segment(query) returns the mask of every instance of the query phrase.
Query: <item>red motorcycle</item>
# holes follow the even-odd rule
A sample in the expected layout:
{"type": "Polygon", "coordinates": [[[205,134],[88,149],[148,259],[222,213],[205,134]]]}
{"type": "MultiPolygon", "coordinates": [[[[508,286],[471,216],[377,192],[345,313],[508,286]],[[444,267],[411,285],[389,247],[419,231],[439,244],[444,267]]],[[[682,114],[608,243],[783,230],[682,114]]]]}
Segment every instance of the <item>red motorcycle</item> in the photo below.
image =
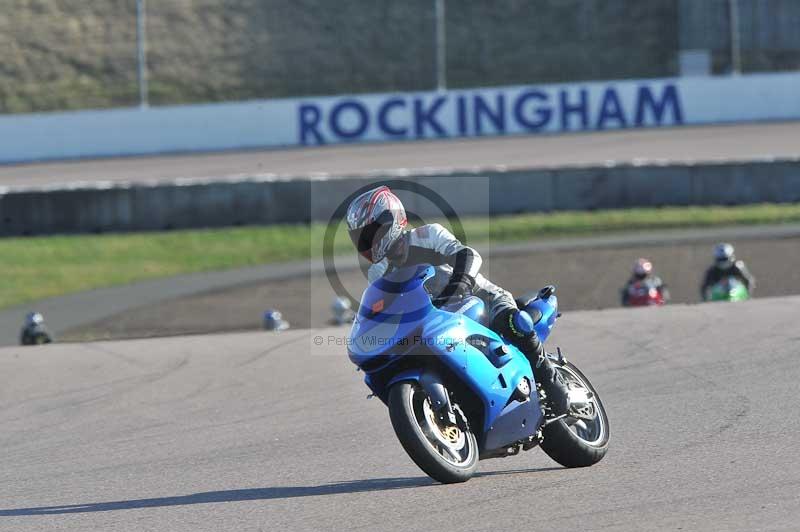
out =
{"type": "Polygon", "coordinates": [[[628,285],[623,291],[623,305],[635,307],[642,306],[660,306],[666,303],[663,291],[651,282],[646,280],[641,281],[636,281],[628,285]]]}

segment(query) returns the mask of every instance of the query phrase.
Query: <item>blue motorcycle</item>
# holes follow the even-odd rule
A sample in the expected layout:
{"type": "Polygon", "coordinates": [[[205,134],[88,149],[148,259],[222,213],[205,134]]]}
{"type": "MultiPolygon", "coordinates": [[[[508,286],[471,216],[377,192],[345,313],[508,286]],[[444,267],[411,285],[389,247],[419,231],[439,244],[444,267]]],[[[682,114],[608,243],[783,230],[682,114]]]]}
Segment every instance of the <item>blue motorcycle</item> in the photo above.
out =
{"type": "MultiPolygon", "coordinates": [[[[364,380],[370,390],[386,404],[395,433],[412,460],[429,476],[442,483],[465,482],[475,473],[479,459],[506,457],[539,446],[555,461],[566,467],[585,467],[597,463],[606,453],[609,440],[608,418],[598,395],[586,377],[558,351],[558,355],[549,355],[568,384],[570,405],[567,415],[554,416],[547,406],[546,394],[535,382],[530,362],[518,349],[486,326],[486,315],[483,301],[473,295],[455,302],[436,300],[427,289],[426,282],[434,276],[436,270],[428,264],[396,270],[373,283],[365,291],[348,340],[349,357],[365,375],[364,380]]],[[[554,286],[547,286],[523,306],[534,319],[539,337],[544,343],[559,315],[554,286]]]]}

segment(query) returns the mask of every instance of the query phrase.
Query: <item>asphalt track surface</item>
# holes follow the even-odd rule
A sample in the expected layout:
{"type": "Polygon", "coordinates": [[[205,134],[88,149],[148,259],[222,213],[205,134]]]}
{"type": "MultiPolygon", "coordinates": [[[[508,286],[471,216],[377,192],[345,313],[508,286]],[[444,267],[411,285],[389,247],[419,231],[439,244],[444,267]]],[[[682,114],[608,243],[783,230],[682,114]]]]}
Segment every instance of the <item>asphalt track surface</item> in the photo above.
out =
{"type": "Polygon", "coordinates": [[[618,163],[653,163],[658,164],[702,162],[741,161],[800,156],[800,121],[616,131],[611,132],[502,137],[375,144],[345,145],[312,148],[260,150],[237,152],[136,157],[0,166],[0,186],[19,187],[52,186],[73,183],[160,181],[181,178],[217,179],[268,174],[295,176],[313,174],[339,175],[466,170],[498,167],[513,169],[606,164],[611,161],[618,163]]]}
{"type": "Polygon", "coordinates": [[[795,408],[799,370],[798,296],[745,302],[565,313],[551,339],[592,379],[606,406],[611,421],[611,447],[604,460],[592,468],[564,470],[537,449],[512,458],[480,462],[478,476],[464,485],[436,485],[417,469],[396,441],[384,406],[376,399],[365,401],[367,391],[341,347],[314,347],[313,336],[342,336],[343,329],[236,334],[0,349],[0,418],[4,468],[0,471],[0,530],[68,530],[210,530],[439,530],[458,531],[495,530],[797,530],[800,519],[800,466],[796,454],[800,410],[795,408]]]}

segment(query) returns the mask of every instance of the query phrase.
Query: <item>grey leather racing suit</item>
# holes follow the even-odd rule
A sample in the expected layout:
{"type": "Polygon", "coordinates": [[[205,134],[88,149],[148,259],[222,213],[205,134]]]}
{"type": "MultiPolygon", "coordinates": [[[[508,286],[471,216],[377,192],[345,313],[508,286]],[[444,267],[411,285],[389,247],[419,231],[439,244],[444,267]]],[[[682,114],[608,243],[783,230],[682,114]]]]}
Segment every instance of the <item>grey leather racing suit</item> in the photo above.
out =
{"type": "Polygon", "coordinates": [[[517,306],[511,293],[494,284],[479,273],[482,262],[481,256],[473,249],[462,244],[456,237],[440,224],[430,224],[406,231],[396,245],[399,251],[371,266],[368,271],[368,281],[372,283],[394,268],[426,263],[436,266],[437,274],[428,286],[434,294],[440,294],[452,277],[466,274],[474,280],[473,293],[485,302],[490,320],[494,321],[496,317],[505,311],[516,310],[517,306]]]}

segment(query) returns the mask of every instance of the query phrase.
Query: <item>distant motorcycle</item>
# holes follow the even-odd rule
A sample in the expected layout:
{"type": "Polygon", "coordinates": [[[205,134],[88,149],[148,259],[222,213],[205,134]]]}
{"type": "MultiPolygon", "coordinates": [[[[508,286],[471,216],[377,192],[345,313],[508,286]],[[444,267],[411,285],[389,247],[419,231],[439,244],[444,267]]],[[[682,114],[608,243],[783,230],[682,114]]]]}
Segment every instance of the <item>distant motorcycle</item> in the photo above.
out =
{"type": "Polygon", "coordinates": [[[623,299],[625,306],[639,307],[640,306],[660,306],[666,303],[663,293],[653,283],[646,281],[637,281],[630,284],[624,289],[626,293],[623,299]]]}
{"type": "MultiPolygon", "coordinates": [[[[567,415],[554,416],[546,406],[546,393],[536,384],[529,361],[518,349],[485,325],[487,320],[483,301],[473,296],[454,303],[432,299],[424,283],[434,275],[435,269],[428,265],[398,269],[371,284],[364,293],[348,342],[349,358],[365,373],[364,382],[387,406],[395,433],[408,455],[429,476],[442,483],[465,482],[474,474],[479,459],[507,457],[539,445],[555,461],[566,467],[590,466],[601,460],[606,453],[609,441],[609,422],[602,403],[595,389],[579,369],[560,354],[549,355],[568,384],[570,405],[567,415]]],[[[534,319],[537,332],[542,341],[546,340],[559,314],[554,286],[547,286],[525,308],[534,319]]]]}
{"type": "Polygon", "coordinates": [[[750,298],[749,290],[742,281],[735,277],[731,276],[722,279],[718,282],[707,289],[707,299],[713,301],[744,301],[750,298]]]}
{"type": "Polygon", "coordinates": [[[52,337],[48,331],[43,326],[34,326],[32,327],[27,327],[23,329],[20,335],[20,345],[41,345],[53,342],[52,337]]]}

